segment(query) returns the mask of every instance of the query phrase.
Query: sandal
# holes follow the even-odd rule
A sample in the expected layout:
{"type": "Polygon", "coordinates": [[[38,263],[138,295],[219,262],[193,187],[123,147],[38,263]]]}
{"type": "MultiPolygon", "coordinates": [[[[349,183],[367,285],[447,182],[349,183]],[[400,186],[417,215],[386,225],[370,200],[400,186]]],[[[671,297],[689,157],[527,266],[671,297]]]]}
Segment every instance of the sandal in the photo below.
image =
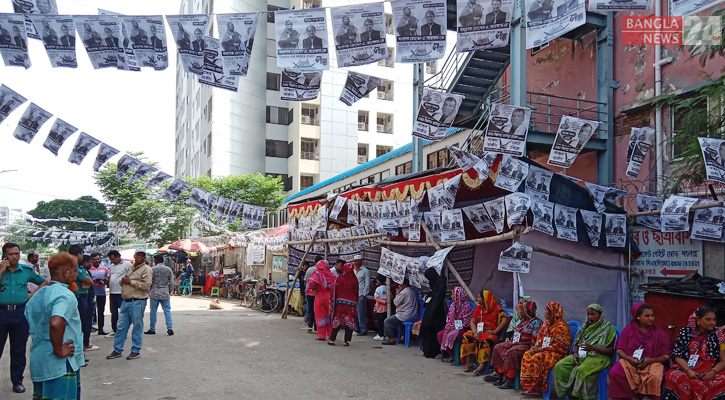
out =
{"type": "Polygon", "coordinates": [[[538,392],[534,389],[528,389],[521,393],[522,395],[533,396],[540,396],[540,393],[538,392]]]}
{"type": "Polygon", "coordinates": [[[333,341],[328,341],[328,342],[327,344],[331,346],[335,346],[335,342],[333,341]]]}
{"type": "Polygon", "coordinates": [[[471,365],[467,367],[464,369],[464,373],[465,371],[466,373],[474,371],[474,365],[471,365]]]}
{"type": "Polygon", "coordinates": [[[349,342],[344,342],[343,346],[347,347],[348,346],[350,345],[349,342]]]}

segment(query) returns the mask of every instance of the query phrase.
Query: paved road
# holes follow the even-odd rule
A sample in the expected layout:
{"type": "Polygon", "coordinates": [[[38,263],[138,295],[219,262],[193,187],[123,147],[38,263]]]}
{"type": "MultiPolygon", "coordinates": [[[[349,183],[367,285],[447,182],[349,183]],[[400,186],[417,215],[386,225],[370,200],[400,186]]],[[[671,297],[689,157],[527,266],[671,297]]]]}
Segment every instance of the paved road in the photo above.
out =
{"type": "MultiPolygon", "coordinates": [[[[106,360],[105,356],[112,351],[112,340],[94,334],[91,341],[102,349],[86,353],[91,363],[81,371],[84,399],[122,399],[145,400],[201,399],[295,399],[316,397],[326,399],[353,398],[376,399],[443,399],[447,398],[520,399],[524,397],[516,392],[499,390],[457,367],[435,360],[424,359],[414,345],[407,349],[402,345],[383,348],[368,335],[360,341],[354,338],[350,347],[329,346],[307,333],[300,317],[293,316],[283,321],[278,313],[269,315],[239,307],[234,303],[223,301],[224,310],[208,310],[209,299],[173,296],[172,303],[175,335],[170,337],[164,333],[163,314],[159,313],[157,336],[145,335],[141,358],[129,361],[124,358],[106,360]]],[[[0,362],[0,399],[31,399],[32,383],[27,369],[24,381],[30,392],[22,395],[12,393],[9,377],[9,359],[7,346],[0,362]]],[[[130,336],[123,355],[129,352],[130,336]]]]}

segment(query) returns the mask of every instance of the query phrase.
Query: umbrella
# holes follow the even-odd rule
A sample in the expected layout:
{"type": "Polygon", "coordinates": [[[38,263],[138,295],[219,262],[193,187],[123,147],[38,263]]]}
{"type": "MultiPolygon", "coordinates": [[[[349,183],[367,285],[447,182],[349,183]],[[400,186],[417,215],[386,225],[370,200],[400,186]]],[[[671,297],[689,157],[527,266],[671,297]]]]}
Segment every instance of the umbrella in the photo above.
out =
{"type": "Polygon", "coordinates": [[[208,253],[212,252],[212,249],[209,249],[206,245],[201,242],[191,239],[183,239],[175,242],[168,246],[169,249],[182,250],[186,252],[195,252],[208,253]]]}

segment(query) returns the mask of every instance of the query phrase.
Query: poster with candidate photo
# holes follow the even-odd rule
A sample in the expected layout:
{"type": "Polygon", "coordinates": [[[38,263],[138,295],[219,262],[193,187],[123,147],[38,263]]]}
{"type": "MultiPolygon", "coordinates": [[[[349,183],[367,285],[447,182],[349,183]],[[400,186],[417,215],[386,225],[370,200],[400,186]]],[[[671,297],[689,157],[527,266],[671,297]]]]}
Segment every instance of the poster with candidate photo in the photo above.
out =
{"type": "Polygon", "coordinates": [[[557,238],[578,242],[577,227],[577,221],[576,216],[578,209],[570,207],[563,206],[559,204],[555,204],[555,215],[554,222],[557,232],[557,238]]]}
{"type": "MultiPolygon", "coordinates": [[[[646,211],[661,210],[664,202],[663,198],[658,196],[650,196],[637,194],[637,211],[639,212],[646,211]]],[[[636,219],[636,223],[650,228],[654,230],[661,230],[661,218],[659,214],[653,214],[655,215],[637,216],[636,219]]]]}
{"type": "Polygon", "coordinates": [[[412,213],[410,217],[410,223],[408,229],[408,241],[413,242],[417,242],[421,240],[421,224],[423,217],[423,213],[412,213]]]}
{"type": "Polygon", "coordinates": [[[633,179],[637,179],[638,175],[645,158],[655,139],[655,129],[648,127],[641,128],[632,128],[627,155],[627,166],[626,175],[633,179]]]}
{"type": "Polygon", "coordinates": [[[209,19],[209,15],[167,15],[166,19],[172,32],[172,36],[176,44],[180,60],[185,72],[200,75],[203,73],[206,42],[204,38],[208,30],[209,19]]]}
{"type": "Polygon", "coordinates": [[[329,215],[330,220],[331,219],[337,219],[345,204],[347,199],[346,198],[341,196],[337,196],[334,203],[329,215]]]}
{"type": "Polygon", "coordinates": [[[141,162],[128,154],[124,154],[118,162],[117,165],[117,169],[115,177],[115,181],[119,181],[127,174],[133,169],[138,167],[141,163],[141,162]]]}
{"type": "Polygon", "coordinates": [[[534,47],[543,45],[571,31],[585,23],[586,17],[585,0],[525,0],[526,16],[526,48],[530,49],[534,47]]]}
{"type": "Polygon", "coordinates": [[[376,221],[374,218],[374,208],[372,202],[360,201],[359,204],[360,220],[360,224],[366,227],[367,232],[375,232],[376,228],[376,221]]]}
{"type": "Polygon", "coordinates": [[[81,132],[72,150],[68,161],[73,164],[80,165],[90,151],[101,143],[99,140],[91,136],[84,132],[81,132]]]}
{"type": "Polygon", "coordinates": [[[7,117],[12,112],[28,100],[3,84],[0,87],[0,123],[2,123],[7,117]]]}
{"type": "Polygon", "coordinates": [[[80,16],[73,16],[74,25],[78,28],[78,34],[92,64],[94,69],[111,68],[118,69],[119,44],[119,38],[121,33],[120,22],[117,16],[109,15],[84,15],[80,16]]]}
{"type": "Polygon", "coordinates": [[[393,264],[391,269],[391,273],[390,277],[392,281],[399,284],[403,283],[405,277],[405,273],[408,268],[408,264],[412,262],[412,258],[401,254],[394,253],[394,259],[393,264]]]}
{"type": "Polygon", "coordinates": [[[483,151],[515,155],[523,158],[525,152],[527,135],[530,121],[531,109],[498,103],[494,103],[491,107],[491,111],[489,115],[489,122],[483,146],[483,151]]]}
{"type": "Polygon", "coordinates": [[[41,40],[40,35],[27,15],[28,14],[36,14],[55,15],[59,14],[56,0],[12,0],[14,13],[21,14],[25,14],[24,18],[25,20],[25,29],[28,37],[35,39],[41,40]]]}
{"type": "Polygon", "coordinates": [[[534,218],[533,225],[533,229],[547,234],[551,236],[554,234],[554,228],[553,224],[554,214],[554,203],[540,200],[532,199],[532,203],[531,207],[534,218]]]}
{"type": "MultiPolygon", "coordinates": [[[[172,176],[163,172],[164,171],[159,171],[156,175],[146,182],[145,187],[148,188],[158,185],[167,180],[172,179],[172,176]]],[[[100,151],[99,149],[99,153],[100,155],[100,151]]]]}
{"type": "Polygon", "coordinates": [[[404,234],[408,229],[410,224],[411,212],[411,198],[406,198],[402,201],[397,202],[397,206],[399,218],[398,217],[399,223],[399,227],[403,228],[404,234]]]}
{"type": "Polygon", "coordinates": [[[461,170],[466,171],[474,167],[478,163],[482,160],[476,156],[457,147],[452,145],[450,145],[445,147],[450,151],[454,158],[457,164],[461,170]]]}
{"type": "MultiPolygon", "coordinates": [[[[692,226],[692,238],[711,241],[721,241],[723,232],[723,224],[725,224],[725,207],[713,207],[695,210],[694,219],[692,226]]],[[[714,203],[714,201],[703,202],[701,199],[700,204],[714,203]]]]}
{"type": "Polygon", "coordinates": [[[581,151],[589,140],[596,132],[599,122],[568,116],[563,116],[560,122],[553,146],[552,146],[547,164],[567,168],[571,167],[577,156],[581,151]]]}
{"type": "Polygon", "coordinates": [[[383,83],[383,79],[351,71],[348,71],[348,73],[346,81],[340,96],[340,101],[350,106],[370,93],[383,83]]]}
{"type": "Polygon", "coordinates": [[[440,242],[442,237],[441,234],[441,212],[432,211],[423,213],[423,219],[432,237],[427,239],[432,241],[440,242]]]}
{"type": "Polygon", "coordinates": [[[243,203],[235,201],[232,201],[227,216],[227,223],[231,224],[235,222],[238,218],[238,214],[240,213],[243,206],[243,203]]]}
{"type": "Polygon", "coordinates": [[[225,74],[232,76],[246,76],[248,72],[248,68],[259,18],[259,12],[252,13],[218,14],[217,19],[221,48],[221,55],[225,74]]]}
{"type": "Polygon", "coordinates": [[[524,193],[517,192],[505,196],[505,201],[507,212],[507,225],[511,228],[515,225],[524,223],[527,214],[531,203],[530,197],[524,193]]]}
{"type": "Polygon", "coordinates": [[[191,206],[197,209],[202,215],[206,214],[209,207],[208,198],[210,193],[201,189],[197,187],[192,187],[190,195],[186,203],[191,206]]]}
{"type": "Polygon", "coordinates": [[[463,217],[461,209],[454,209],[450,210],[445,210],[441,212],[441,238],[443,242],[465,240],[465,234],[463,226],[463,217]]]}
{"type": "Polygon", "coordinates": [[[461,179],[461,174],[457,174],[457,175],[445,181],[443,185],[447,193],[444,197],[444,201],[448,202],[449,209],[453,208],[455,201],[455,197],[459,188],[461,179]]]}
{"type": "Polygon", "coordinates": [[[265,212],[265,207],[261,206],[256,206],[248,204],[244,204],[243,209],[243,224],[248,228],[254,229],[258,229],[262,228],[262,224],[265,212]]]}
{"type": "Polygon", "coordinates": [[[355,200],[349,199],[347,202],[347,223],[353,225],[359,225],[360,217],[359,202],[355,200]]]}
{"type": "MultiPolygon", "coordinates": [[[[329,253],[335,255],[342,254],[342,242],[329,242],[327,244],[329,249],[329,253]]],[[[328,239],[342,239],[343,235],[342,231],[338,230],[331,230],[327,232],[328,239]]]]}
{"type": "Polygon", "coordinates": [[[337,58],[338,67],[350,67],[370,64],[387,58],[386,31],[384,6],[382,2],[336,7],[331,8],[331,14],[333,34],[337,58]]]}
{"type": "Polygon", "coordinates": [[[71,135],[77,131],[77,128],[64,121],[59,118],[57,118],[52,126],[46,139],[43,145],[43,147],[47,149],[57,157],[60,148],[71,135]]]}
{"type": "Polygon", "coordinates": [[[525,245],[519,242],[516,242],[510,247],[500,253],[498,268],[499,271],[519,273],[530,273],[530,264],[533,248],[530,246],[525,245]]]}
{"type": "Polygon", "coordinates": [[[384,201],[375,203],[380,209],[380,216],[377,223],[377,229],[387,231],[391,230],[397,234],[397,229],[400,224],[400,220],[397,206],[399,202],[396,200],[391,200],[389,201],[384,201]]]}
{"type": "Polygon", "coordinates": [[[412,263],[408,267],[408,274],[410,285],[413,287],[418,288],[425,292],[425,291],[429,290],[428,280],[424,277],[424,272],[427,268],[427,264],[429,257],[422,256],[424,257],[414,257],[412,263]]]}
{"type": "Polygon", "coordinates": [[[437,141],[443,139],[454,121],[464,96],[435,90],[424,87],[424,93],[413,127],[413,136],[432,141],[437,141]]]}
{"type": "Polygon", "coordinates": [[[594,204],[598,212],[604,212],[606,208],[604,203],[607,192],[612,188],[591,183],[592,182],[585,182],[585,185],[594,204]]]}
{"type": "Polygon", "coordinates": [[[192,185],[179,179],[174,179],[172,183],[166,188],[162,194],[162,196],[171,201],[175,200],[182,194],[191,188],[192,185]]]}
{"type": "Polygon", "coordinates": [[[479,203],[471,206],[463,207],[462,209],[469,221],[473,224],[475,228],[479,233],[483,233],[495,230],[496,228],[493,222],[484,208],[483,204],[479,203]]]}
{"type": "Polygon", "coordinates": [[[439,276],[441,275],[444,263],[447,256],[453,248],[455,246],[449,246],[451,247],[444,248],[436,251],[433,256],[429,257],[427,264],[427,268],[435,268],[435,269],[439,276]]]}
{"type": "Polygon", "coordinates": [[[710,5],[713,5],[717,3],[717,0],[669,0],[669,15],[674,17],[675,16],[681,16],[692,15],[695,11],[702,10],[710,5]]]}
{"type": "Polygon", "coordinates": [[[134,53],[138,67],[148,67],[158,71],[166,69],[168,65],[168,56],[165,26],[163,16],[159,15],[135,16],[130,16],[120,15],[118,17],[124,25],[129,39],[129,44],[134,53]]]}
{"type": "Polygon", "coordinates": [[[119,44],[117,48],[117,70],[140,71],[140,68],[132,47],[132,43],[128,32],[130,31],[130,26],[127,28],[125,23],[119,18],[122,14],[111,11],[100,9],[98,9],[98,14],[102,15],[115,17],[116,21],[120,28],[119,44]]]}
{"type": "Polygon", "coordinates": [[[588,10],[594,12],[632,11],[650,11],[652,8],[652,0],[590,0],[589,3],[588,10]]]}
{"type": "Polygon", "coordinates": [[[105,164],[108,160],[118,154],[120,151],[116,149],[105,143],[101,143],[93,166],[94,171],[97,172],[100,170],[101,166],[105,164]]]}
{"type": "Polygon", "coordinates": [[[327,205],[322,205],[324,206],[319,207],[316,211],[312,216],[312,230],[319,232],[325,232],[327,229],[328,222],[327,205]]]}
{"type": "Polygon", "coordinates": [[[0,53],[4,61],[5,66],[18,66],[28,69],[31,65],[28,53],[28,41],[27,32],[25,26],[25,16],[22,14],[0,14],[0,53]]]}
{"type": "Polygon", "coordinates": [[[215,212],[215,218],[219,221],[224,221],[224,216],[225,216],[228,209],[232,202],[230,199],[223,197],[220,196],[218,202],[217,208],[215,212]]]}
{"type": "Polygon", "coordinates": [[[707,179],[725,183],[725,140],[703,137],[698,138],[702,152],[706,169],[707,179]]]}
{"type": "Polygon", "coordinates": [[[330,69],[329,63],[328,38],[325,8],[311,8],[311,9],[275,11],[275,28],[277,59],[277,66],[281,69],[289,69],[299,71],[318,71],[330,69]]]}
{"type": "Polygon", "coordinates": [[[662,226],[661,229],[662,232],[670,232],[689,231],[689,210],[699,199],[681,196],[673,195],[664,201],[660,214],[662,226]]]}
{"type": "Polygon", "coordinates": [[[391,277],[394,263],[395,263],[395,259],[396,253],[384,247],[381,247],[381,254],[379,268],[377,272],[382,275],[389,278],[391,277]]]}
{"type": "Polygon", "coordinates": [[[204,69],[202,75],[198,78],[199,83],[235,92],[238,90],[238,84],[239,76],[225,75],[221,55],[221,47],[219,39],[207,36],[205,38],[206,44],[204,62],[204,69]]]}
{"type": "Polygon", "coordinates": [[[505,219],[505,197],[500,197],[500,198],[483,203],[483,205],[487,212],[496,229],[496,233],[500,233],[503,231],[505,219]]]}
{"type": "Polygon", "coordinates": [[[447,14],[447,3],[442,1],[438,2],[427,0],[400,0],[390,2],[392,8],[396,43],[396,57],[395,62],[412,63],[420,63],[434,61],[444,57],[446,46],[447,14]]]}
{"type": "Polygon", "coordinates": [[[458,53],[507,46],[509,41],[511,20],[514,4],[514,0],[457,0],[457,7],[458,37],[456,50],[458,53]]]}
{"type": "Polygon", "coordinates": [[[129,184],[134,182],[139,179],[149,174],[155,173],[158,169],[145,163],[141,163],[136,169],[131,176],[128,181],[129,184]]]}
{"type": "Polygon", "coordinates": [[[536,166],[530,165],[527,177],[526,178],[525,193],[534,198],[545,201],[549,201],[551,182],[554,172],[547,169],[541,168],[536,166]]]}
{"type": "Polygon", "coordinates": [[[607,247],[625,247],[626,241],[626,232],[627,234],[626,221],[627,217],[626,214],[620,214],[604,213],[605,219],[605,234],[607,247]]]}
{"type": "Polygon", "coordinates": [[[498,175],[494,184],[494,186],[507,190],[511,192],[516,192],[521,184],[528,174],[529,164],[514,158],[510,155],[504,153],[498,175]]]}
{"type": "MultiPolygon", "coordinates": [[[[354,245],[357,251],[360,251],[370,246],[369,239],[354,239],[354,245]]],[[[366,235],[366,230],[364,226],[354,226],[350,228],[352,238],[353,237],[358,237],[366,235]]]]}
{"type": "Polygon", "coordinates": [[[431,188],[427,191],[429,203],[430,211],[438,211],[447,210],[452,208],[455,201],[455,195],[451,195],[451,193],[446,189],[445,184],[440,184],[431,188]]]}
{"type": "Polygon", "coordinates": [[[70,15],[28,15],[35,28],[39,33],[52,67],[56,67],[77,68],[75,27],[73,19],[70,15]]]}
{"type": "Polygon", "coordinates": [[[17,139],[29,144],[33,139],[40,129],[53,115],[31,102],[29,106],[25,111],[18,124],[14,132],[14,137],[17,139]]]}
{"type": "Polygon", "coordinates": [[[580,211],[590,242],[592,246],[598,246],[600,240],[602,223],[604,214],[598,212],[586,210],[581,209],[580,211]]]}
{"type": "Polygon", "coordinates": [[[310,101],[317,98],[320,90],[322,75],[322,71],[300,72],[284,69],[281,74],[280,97],[281,101],[310,101]]]}

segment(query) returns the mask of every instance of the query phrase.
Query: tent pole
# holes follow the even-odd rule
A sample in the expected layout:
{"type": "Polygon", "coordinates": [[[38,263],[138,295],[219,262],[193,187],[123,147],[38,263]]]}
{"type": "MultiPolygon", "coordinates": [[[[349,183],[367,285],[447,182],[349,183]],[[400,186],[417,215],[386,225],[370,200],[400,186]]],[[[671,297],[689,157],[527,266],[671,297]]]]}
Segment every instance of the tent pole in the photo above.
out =
{"type": "Polygon", "coordinates": [[[622,267],[606,265],[595,262],[582,260],[566,254],[557,253],[546,249],[534,246],[531,246],[534,251],[542,253],[550,256],[568,260],[598,268],[610,270],[624,271],[628,271],[628,267],[622,267]]]}
{"type": "MultiPolygon", "coordinates": [[[[461,286],[466,292],[470,299],[475,302],[476,298],[471,291],[467,284],[463,280],[460,275],[450,261],[446,258],[444,261],[450,272],[451,271],[458,282],[461,286]]],[[[434,246],[436,250],[440,250],[441,246],[434,240],[425,222],[426,221],[421,221],[421,225],[425,233],[427,238],[434,246]]]]}
{"type": "MultiPolygon", "coordinates": [[[[286,293],[285,304],[282,314],[282,319],[286,319],[287,317],[289,306],[291,296],[291,292],[294,288],[294,283],[289,291],[289,288],[286,293]]],[[[296,282],[300,272],[300,268],[302,264],[305,260],[308,254],[311,250],[316,238],[315,236],[312,240],[308,246],[306,251],[303,256],[301,260],[295,275],[295,280],[292,282],[296,282]]],[[[290,274],[286,273],[288,280],[290,274]]],[[[288,283],[289,286],[289,280],[288,283]]]]}

